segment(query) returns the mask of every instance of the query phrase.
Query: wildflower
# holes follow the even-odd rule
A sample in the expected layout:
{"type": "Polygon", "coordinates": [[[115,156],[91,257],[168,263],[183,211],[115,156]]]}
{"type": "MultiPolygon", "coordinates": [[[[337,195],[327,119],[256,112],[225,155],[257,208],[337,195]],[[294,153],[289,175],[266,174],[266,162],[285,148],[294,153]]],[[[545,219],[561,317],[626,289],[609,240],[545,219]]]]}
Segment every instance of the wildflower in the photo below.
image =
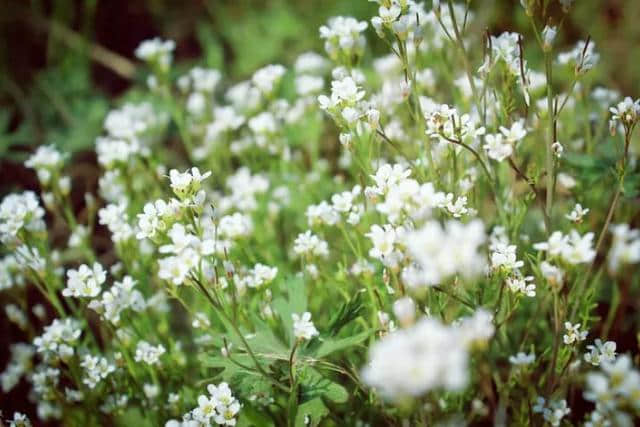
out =
{"type": "Polygon", "coordinates": [[[493,252],[491,255],[491,263],[493,269],[499,269],[508,272],[515,270],[517,270],[524,265],[524,261],[517,260],[516,251],[517,247],[514,245],[507,245],[500,243],[493,248],[493,252]]]}
{"type": "Polygon", "coordinates": [[[194,167],[182,173],[175,169],[170,170],[169,175],[171,188],[178,197],[183,200],[188,197],[196,193],[200,188],[201,182],[210,176],[212,172],[208,172],[201,174],[198,168],[194,167]]]}
{"type": "Polygon", "coordinates": [[[162,70],[167,70],[172,61],[173,57],[173,52],[175,48],[175,42],[171,40],[164,41],[159,38],[153,38],[142,42],[135,50],[135,56],[139,59],[154,64],[158,64],[162,70]]]}
{"type": "Polygon", "coordinates": [[[64,156],[56,149],[54,145],[48,145],[44,146],[40,146],[36,151],[25,163],[26,167],[36,170],[38,178],[43,185],[48,185],[53,174],[59,171],[62,167],[64,160],[64,156]]]}
{"type": "Polygon", "coordinates": [[[513,153],[513,148],[511,144],[503,142],[503,136],[500,134],[489,134],[485,136],[486,143],[483,147],[486,151],[488,156],[493,159],[497,161],[502,161],[508,157],[513,153]]]}
{"type": "Polygon", "coordinates": [[[310,255],[323,257],[327,257],[329,253],[328,249],[328,245],[326,241],[322,240],[308,230],[304,233],[299,234],[295,239],[293,249],[294,253],[298,255],[310,255]]]}
{"type": "Polygon", "coordinates": [[[67,286],[62,292],[63,296],[70,296],[78,298],[81,297],[89,297],[93,298],[99,294],[101,285],[106,281],[106,273],[102,266],[99,263],[95,262],[91,268],[83,263],[77,271],[72,269],[67,271],[67,286]]]}
{"type": "Polygon", "coordinates": [[[640,230],[636,229],[632,229],[626,224],[620,224],[611,226],[611,232],[613,235],[613,241],[608,256],[608,269],[613,273],[618,272],[621,266],[627,264],[636,264],[640,262],[640,230]]]}
{"type": "Polygon", "coordinates": [[[396,239],[396,230],[391,225],[387,224],[382,227],[378,225],[372,225],[370,232],[365,235],[372,240],[373,246],[369,253],[371,257],[380,259],[390,255],[393,252],[396,239]]]}
{"type": "Polygon", "coordinates": [[[106,378],[109,374],[115,371],[116,367],[113,365],[109,364],[106,358],[98,356],[85,355],[80,365],[85,371],[85,376],[82,382],[92,389],[102,380],[106,378]]]}
{"type": "Polygon", "coordinates": [[[509,356],[509,361],[512,365],[519,366],[525,366],[531,364],[535,362],[535,354],[533,353],[527,354],[523,352],[519,352],[515,355],[509,356]]]}
{"type": "Polygon", "coordinates": [[[292,315],[293,323],[293,332],[296,339],[301,340],[310,340],[315,336],[319,335],[319,333],[311,320],[311,312],[305,312],[301,315],[293,313],[292,315]]]}
{"type": "Polygon", "coordinates": [[[566,218],[575,223],[581,223],[585,215],[589,212],[589,209],[584,209],[581,204],[577,203],[574,208],[570,213],[565,215],[566,218]]]}
{"type": "Polygon", "coordinates": [[[628,128],[632,127],[640,118],[640,98],[634,102],[632,98],[628,97],[625,97],[624,100],[619,103],[614,107],[609,108],[612,115],[611,120],[620,122],[628,128]]]}
{"type": "Polygon", "coordinates": [[[518,276],[511,276],[506,279],[507,285],[511,291],[517,294],[521,294],[525,295],[529,297],[536,297],[536,285],[530,282],[535,279],[531,276],[522,277],[518,276]]]}
{"type": "Polygon", "coordinates": [[[415,319],[415,309],[416,311],[415,302],[409,297],[405,297],[395,301],[393,305],[393,311],[396,318],[403,327],[407,327],[413,324],[415,319]]]}
{"type": "Polygon", "coordinates": [[[557,27],[553,26],[545,26],[542,32],[543,48],[547,52],[551,50],[552,46],[557,34],[557,27]]]}
{"type": "Polygon", "coordinates": [[[585,340],[588,334],[588,331],[579,331],[581,324],[576,324],[574,325],[569,322],[565,322],[566,334],[563,335],[563,340],[565,344],[570,345],[585,340]]]}
{"type": "Polygon", "coordinates": [[[99,210],[98,214],[99,218],[99,223],[107,226],[109,230],[112,234],[112,238],[115,243],[123,242],[129,239],[133,236],[133,229],[128,222],[127,204],[123,202],[116,204],[111,203],[99,210]]]}
{"type": "Polygon", "coordinates": [[[466,384],[468,376],[467,370],[468,358],[467,352],[456,328],[443,325],[438,320],[423,318],[410,328],[398,330],[387,335],[371,347],[368,362],[362,372],[363,380],[382,394],[385,398],[398,399],[408,396],[419,396],[428,391],[440,387],[450,390],[460,389],[466,384]]]}
{"type": "Polygon", "coordinates": [[[12,193],[4,197],[0,205],[0,241],[7,243],[14,241],[18,238],[18,233],[23,230],[30,232],[37,232],[42,231],[46,228],[43,220],[44,214],[44,210],[39,204],[36,194],[31,191],[26,191],[22,193],[12,193]]]}
{"type": "Polygon", "coordinates": [[[340,57],[348,58],[354,55],[358,56],[362,55],[367,40],[361,34],[367,27],[367,22],[363,21],[358,21],[354,18],[350,17],[337,16],[330,19],[327,24],[319,27],[320,38],[325,40],[325,49],[331,59],[336,60],[340,57]]]}
{"type": "Polygon", "coordinates": [[[561,143],[557,141],[553,143],[551,147],[555,156],[559,159],[562,157],[564,150],[564,148],[561,143]]]}
{"type": "Polygon", "coordinates": [[[46,359],[51,358],[59,358],[63,360],[67,360],[74,355],[74,346],[81,334],[80,324],[77,320],[71,318],[67,318],[63,320],[56,319],[48,326],[44,328],[43,334],[35,338],[33,342],[37,352],[43,354],[46,359]]]}
{"type": "Polygon", "coordinates": [[[616,343],[612,341],[608,341],[604,343],[599,339],[595,339],[594,345],[588,345],[587,348],[589,352],[584,354],[584,360],[589,363],[595,366],[599,366],[603,362],[613,362],[616,357],[616,343]]]}
{"type": "Polygon", "coordinates": [[[428,221],[421,229],[406,234],[406,244],[409,251],[424,271],[424,282],[434,285],[457,273],[466,278],[470,278],[482,272],[485,266],[484,258],[478,251],[479,247],[485,242],[484,226],[480,220],[474,220],[465,225],[452,219],[446,223],[444,229],[437,221],[428,221]]]}
{"type": "Polygon", "coordinates": [[[14,412],[13,417],[9,422],[9,427],[30,427],[32,426],[31,422],[28,417],[24,414],[19,412],[14,412]]]}
{"type": "Polygon", "coordinates": [[[135,362],[143,362],[150,365],[155,365],[159,363],[161,357],[166,351],[164,346],[160,344],[156,346],[154,346],[145,341],[139,341],[136,347],[134,358],[135,362]]]}
{"type": "Polygon", "coordinates": [[[252,77],[253,84],[263,93],[267,95],[271,94],[274,90],[277,84],[286,72],[286,70],[284,66],[277,64],[270,64],[256,71],[252,77]]]}

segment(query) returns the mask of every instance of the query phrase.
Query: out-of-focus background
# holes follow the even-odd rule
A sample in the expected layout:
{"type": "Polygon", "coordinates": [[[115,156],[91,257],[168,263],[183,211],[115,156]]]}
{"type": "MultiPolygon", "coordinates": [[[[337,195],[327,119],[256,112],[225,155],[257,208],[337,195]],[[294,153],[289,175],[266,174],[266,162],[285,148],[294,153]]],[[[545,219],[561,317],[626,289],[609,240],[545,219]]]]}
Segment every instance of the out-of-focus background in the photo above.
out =
{"type": "MultiPolygon", "coordinates": [[[[274,62],[291,64],[297,54],[310,49],[322,51],[317,29],[331,16],[345,14],[369,20],[378,4],[364,0],[192,0],[186,1],[132,0],[2,0],[0,7],[0,154],[3,170],[2,193],[11,182],[6,174],[7,162],[22,160],[25,147],[55,141],[62,149],[75,152],[90,148],[101,129],[102,119],[112,101],[126,93],[135,81],[145,78],[132,54],[139,41],[155,36],[174,39],[177,43],[176,58],[179,70],[185,70],[196,63],[221,69],[227,78],[237,80],[248,77],[257,67],[274,62]]],[[[602,57],[599,73],[607,78],[603,82],[625,94],[638,96],[640,87],[640,0],[576,0],[570,15],[564,22],[560,43],[569,45],[590,35],[602,57]]],[[[470,3],[476,15],[474,30],[495,33],[509,30],[521,32],[530,43],[533,39],[528,22],[518,0],[475,0],[470,3]]],[[[372,53],[384,51],[373,34],[369,39],[372,53]]],[[[550,10],[552,15],[561,16],[557,2],[552,0],[550,10]]],[[[536,64],[536,56],[528,53],[530,63],[536,64]]],[[[20,171],[20,179],[30,180],[20,171]]]]}

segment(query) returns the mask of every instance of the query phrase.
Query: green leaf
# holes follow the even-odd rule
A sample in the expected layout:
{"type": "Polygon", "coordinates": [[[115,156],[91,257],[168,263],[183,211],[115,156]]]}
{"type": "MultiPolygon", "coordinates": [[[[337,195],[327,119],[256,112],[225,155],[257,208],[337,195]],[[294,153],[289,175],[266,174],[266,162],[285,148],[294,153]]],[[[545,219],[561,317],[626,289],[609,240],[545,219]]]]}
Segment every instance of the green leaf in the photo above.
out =
{"type": "Polygon", "coordinates": [[[301,401],[305,401],[320,397],[335,403],[343,403],[347,401],[349,397],[348,391],[341,385],[324,376],[319,372],[310,366],[306,366],[298,371],[298,382],[300,383],[301,395],[301,401]]]}
{"type": "Polygon", "coordinates": [[[295,423],[296,427],[300,427],[317,426],[323,418],[329,414],[329,410],[320,398],[314,398],[298,406],[295,423]],[[305,423],[305,420],[308,416],[309,423],[305,423]]]}
{"type": "Polygon", "coordinates": [[[292,345],[295,339],[293,335],[293,325],[292,314],[301,314],[307,310],[307,299],[305,290],[304,281],[299,277],[293,277],[285,283],[284,287],[288,295],[288,299],[276,298],[273,303],[273,306],[276,312],[282,321],[285,332],[289,338],[289,345],[292,345]]]}
{"type": "Polygon", "coordinates": [[[371,336],[372,330],[368,330],[357,334],[338,339],[325,339],[315,352],[315,356],[319,358],[325,357],[335,352],[353,347],[361,343],[371,336]]]}

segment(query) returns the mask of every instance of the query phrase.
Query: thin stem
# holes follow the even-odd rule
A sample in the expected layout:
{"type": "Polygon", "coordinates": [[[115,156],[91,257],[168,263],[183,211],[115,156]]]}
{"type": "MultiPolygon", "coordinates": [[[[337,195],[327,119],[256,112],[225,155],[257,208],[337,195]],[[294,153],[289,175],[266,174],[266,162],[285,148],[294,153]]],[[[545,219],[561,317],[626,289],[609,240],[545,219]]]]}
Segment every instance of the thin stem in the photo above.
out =
{"type": "Polygon", "coordinates": [[[432,288],[435,290],[445,294],[450,297],[468,307],[473,310],[475,310],[475,308],[473,304],[458,296],[452,292],[446,290],[440,286],[433,286],[432,288]]]}
{"type": "MultiPolygon", "coordinates": [[[[604,238],[613,218],[618,203],[624,187],[624,180],[626,172],[626,159],[628,152],[631,139],[632,129],[628,129],[625,133],[625,144],[624,153],[620,161],[621,163],[621,171],[617,189],[607,214],[605,221],[601,230],[594,250],[596,255],[593,260],[583,278],[576,287],[576,295],[581,295],[584,288],[595,265],[597,259],[597,255],[602,245],[604,238]]],[[[575,317],[579,304],[575,304],[571,313],[571,318],[575,317]]]]}
{"type": "MultiPolygon", "coordinates": [[[[553,145],[555,137],[555,115],[553,102],[552,75],[552,58],[551,54],[547,52],[545,55],[545,64],[547,84],[547,111],[549,123],[548,135],[546,147],[546,167],[547,171],[546,184],[546,210],[547,216],[551,221],[552,213],[554,186],[553,184],[554,176],[553,145]]],[[[547,234],[551,234],[551,222],[547,226],[547,234]]]]}
{"type": "Polygon", "coordinates": [[[294,390],[295,381],[294,372],[295,353],[298,347],[299,342],[300,341],[296,339],[296,341],[295,341],[289,357],[289,363],[290,385],[290,389],[292,393],[294,390]]]}

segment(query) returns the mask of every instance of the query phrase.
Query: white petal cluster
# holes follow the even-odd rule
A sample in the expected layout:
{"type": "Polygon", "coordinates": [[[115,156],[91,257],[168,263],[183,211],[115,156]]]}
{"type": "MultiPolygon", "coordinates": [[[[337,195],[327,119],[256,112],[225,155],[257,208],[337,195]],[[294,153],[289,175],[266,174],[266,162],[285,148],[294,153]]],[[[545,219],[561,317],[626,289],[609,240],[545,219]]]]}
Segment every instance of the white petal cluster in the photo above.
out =
{"type": "Polygon", "coordinates": [[[100,209],[98,213],[99,219],[99,223],[106,226],[112,234],[112,239],[114,243],[124,242],[130,239],[134,236],[134,231],[129,222],[129,216],[127,210],[127,204],[123,202],[118,203],[111,203],[100,209]]]}
{"type": "Polygon", "coordinates": [[[161,344],[154,346],[147,342],[143,340],[138,342],[136,348],[134,358],[135,362],[143,362],[150,365],[156,365],[160,363],[160,358],[166,351],[165,347],[161,344]]]}
{"type": "Polygon", "coordinates": [[[563,418],[570,414],[571,410],[567,405],[566,400],[549,400],[548,402],[542,397],[538,397],[536,405],[534,405],[532,409],[534,413],[541,413],[546,421],[551,425],[555,427],[559,426],[563,418]]]}
{"type": "Polygon", "coordinates": [[[563,340],[565,344],[569,345],[576,344],[580,342],[585,340],[589,332],[585,330],[581,331],[580,328],[581,324],[573,324],[567,321],[564,325],[567,332],[563,336],[563,340]]]}
{"type": "Polygon", "coordinates": [[[54,145],[45,145],[39,147],[31,157],[25,161],[24,165],[37,171],[38,178],[43,185],[48,185],[54,173],[59,172],[63,165],[65,156],[56,149],[54,145]]]}
{"type": "Polygon", "coordinates": [[[467,328],[469,324],[463,322],[458,326],[447,326],[432,318],[423,318],[410,328],[395,331],[374,344],[370,351],[369,361],[362,372],[363,380],[387,398],[398,399],[409,396],[419,396],[431,390],[441,388],[449,390],[459,390],[468,383],[468,346],[473,335],[467,328]]]}
{"type": "Polygon", "coordinates": [[[101,290],[101,286],[106,280],[106,273],[102,266],[96,262],[90,267],[83,263],[77,270],[71,269],[67,271],[67,284],[65,288],[62,292],[63,296],[69,297],[84,298],[88,297],[92,298],[97,296],[101,290]]]}
{"type": "Polygon", "coordinates": [[[166,41],[156,37],[156,38],[145,40],[136,48],[135,55],[137,58],[150,63],[155,63],[162,67],[165,71],[170,66],[173,59],[173,52],[175,49],[175,42],[171,40],[166,40],[166,41]]]}
{"type": "Polygon", "coordinates": [[[298,235],[294,242],[293,250],[296,255],[303,256],[309,256],[326,257],[329,255],[329,251],[327,242],[321,239],[316,234],[312,234],[311,230],[307,230],[307,231],[298,235]]]}
{"type": "Polygon", "coordinates": [[[467,224],[454,220],[446,222],[444,228],[438,221],[428,221],[423,227],[406,235],[406,245],[410,252],[422,269],[425,276],[425,283],[433,285],[439,284],[457,273],[466,278],[471,278],[483,272],[486,265],[485,257],[479,250],[486,240],[483,223],[479,220],[474,220],[467,224]]]}
{"type": "Polygon", "coordinates": [[[635,264],[640,263],[640,230],[636,229],[632,229],[626,224],[619,224],[611,227],[611,232],[613,236],[613,240],[611,246],[608,256],[608,268],[610,272],[615,273],[619,271],[622,266],[630,264],[635,264]]]}
{"type": "Polygon", "coordinates": [[[546,251],[550,257],[559,257],[564,261],[570,264],[580,264],[592,262],[596,254],[593,245],[594,232],[589,232],[582,236],[575,230],[571,230],[570,235],[564,235],[558,231],[554,231],[546,242],[537,243],[532,246],[537,250],[546,251]]]}
{"type": "Polygon", "coordinates": [[[105,357],[98,356],[85,355],[79,365],[84,369],[84,374],[83,383],[91,389],[95,388],[99,382],[106,378],[110,374],[116,370],[115,365],[109,363],[105,357]]]}
{"type": "Polygon", "coordinates": [[[327,24],[320,27],[319,31],[321,39],[325,40],[324,46],[327,53],[332,60],[336,61],[342,57],[361,56],[366,45],[366,40],[363,34],[368,25],[366,21],[359,21],[352,17],[337,16],[330,19],[327,24]]]}
{"type": "Polygon", "coordinates": [[[143,310],[146,304],[143,295],[133,287],[138,283],[130,276],[126,275],[121,281],[116,281],[110,289],[104,291],[99,299],[95,299],[90,302],[88,307],[99,313],[108,321],[117,326],[120,321],[120,314],[125,310],[130,308],[138,312],[143,310]]]}
{"type": "Polygon", "coordinates": [[[45,230],[45,225],[43,219],[45,211],[40,205],[37,197],[35,193],[31,191],[26,191],[21,193],[12,193],[5,196],[0,204],[0,241],[6,244],[19,240],[19,232],[23,230],[26,232],[39,232],[45,230]]]}
{"type": "Polygon", "coordinates": [[[200,190],[202,181],[212,175],[210,171],[201,174],[197,167],[193,167],[184,172],[180,172],[175,169],[170,170],[169,175],[170,181],[170,185],[176,196],[183,200],[188,197],[192,196],[200,190]]]}
{"type": "Polygon", "coordinates": [[[583,395],[586,400],[593,402],[596,406],[595,411],[605,418],[614,421],[614,425],[629,426],[634,425],[631,416],[640,414],[640,371],[633,364],[631,357],[626,354],[618,357],[614,360],[602,361],[600,365],[600,371],[591,372],[587,375],[585,391],[583,395]]]}
{"type": "Polygon", "coordinates": [[[59,358],[63,360],[67,360],[73,356],[76,343],[81,334],[80,323],[76,320],[71,318],[67,318],[63,320],[56,319],[48,326],[44,328],[43,334],[35,338],[33,343],[36,348],[37,353],[42,354],[45,359],[55,359],[59,358]]]}
{"type": "Polygon", "coordinates": [[[233,394],[228,384],[224,382],[216,386],[212,384],[207,386],[208,395],[200,395],[197,400],[198,406],[184,415],[181,421],[175,420],[171,420],[166,423],[164,427],[186,427],[209,426],[212,422],[216,425],[225,426],[232,426],[236,425],[236,418],[241,408],[240,404],[233,394]]]}
{"type": "Polygon", "coordinates": [[[616,343],[612,341],[607,341],[603,343],[601,339],[596,339],[593,345],[588,345],[587,348],[588,352],[584,354],[584,360],[592,365],[597,366],[604,362],[610,363],[615,361],[617,355],[616,352],[616,343]]]}
{"type": "Polygon", "coordinates": [[[319,333],[311,320],[311,312],[305,312],[301,314],[292,313],[293,324],[293,328],[294,338],[301,340],[309,340],[318,335],[319,333]]]}

